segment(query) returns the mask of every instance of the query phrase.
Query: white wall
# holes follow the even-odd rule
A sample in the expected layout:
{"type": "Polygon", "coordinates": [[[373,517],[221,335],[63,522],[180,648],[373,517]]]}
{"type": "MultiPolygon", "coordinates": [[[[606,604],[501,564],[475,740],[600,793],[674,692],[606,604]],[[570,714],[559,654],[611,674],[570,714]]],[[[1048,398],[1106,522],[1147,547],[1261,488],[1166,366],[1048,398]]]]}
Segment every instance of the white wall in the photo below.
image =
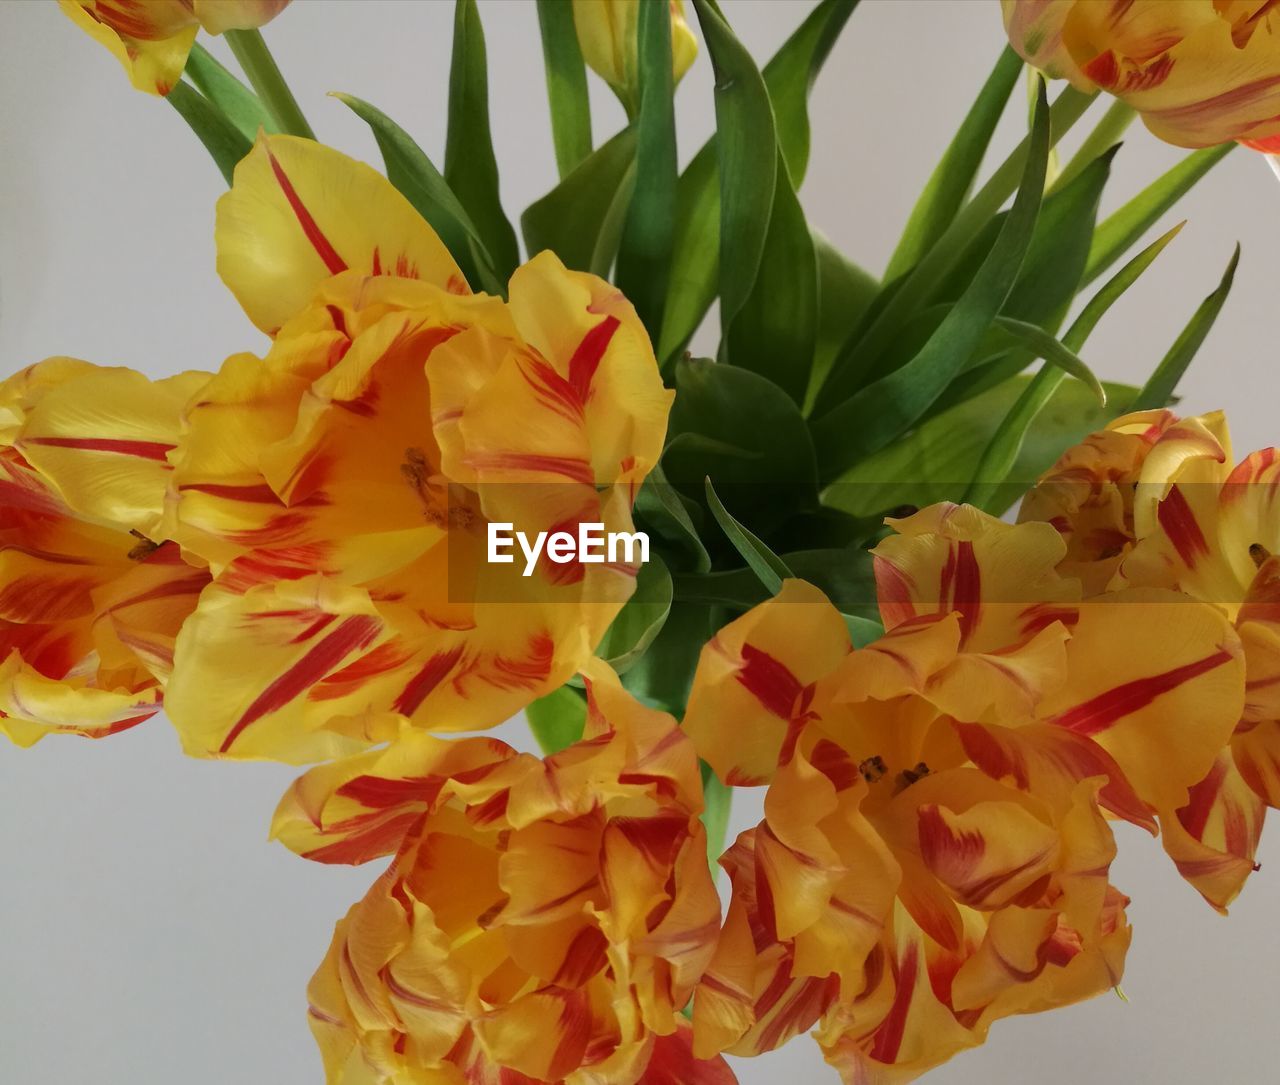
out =
{"type": "MultiPolygon", "coordinates": [[[[292,771],[281,766],[217,764],[184,759],[163,719],[102,743],[51,739],[26,753],[0,744],[0,1081],[8,1085],[193,1085],[319,1082],[318,1061],[303,1020],[305,983],[327,944],[332,923],[370,882],[373,872],[312,866],[265,842],[268,818],[292,771]]],[[[55,352],[137,367],[153,375],[216,365],[228,353],[264,345],[215,277],[211,217],[222,179],[167,104],[133,92],[112,59],[44,1],[0,0],[0,375],[55,352]]],[[[1271,1081],[1279,1054],[1276,916],[1280,914],[1280,870],[1270,868],[1273,841],[1264,842],[1264,865],[1227,921],[1216,916],[1175,875],[1156,843],[1124,828],[1113,880],[1132,895],[1136,937],[1125,982],[1128,1005],[1109,995],[1081,1007],[998,1025],[988,1047],[956,1061],[929,1080],[956,1085],[1012,1083],[1271,1081]]],[[[813,95],[814,153],[803,200],[813,221],[866,267],[881,268],[918,190],[1002,44],[996,0],[863,0],[813,95]]],[[[1239,150],[1180,208],[1191,226],[1093,337],[1086,359],[1106,377],[1142,381],[1198,300],[1214,286],[1236,238],[1247,242],[1236,293],[1183,390],[1187,411],[1227,407],[1241,453],[1280,438],[1274,322],[1280,259],[1280,188],[1261,160],[1239,150]]],[[[349,90],[387,109],[435,155],[442,150],[452,7],[447,2],[300,0],[266,33],[321,138],[376,163],[376,152],[364,127],[324,91],[349,90]]],[[[493,119],[507,205],[513,216],[554,182],[537,28],[531,2],[481,0],[490,49],[493,119]]],[[[758,56],[765,57],[810,8],[807,0],[726,0],[726,13],[758,56]]],[[[834,1081],[806,1040],[738,1070],[743,1083],[834,1081]]],[[[1178,154],[1135,128],[1118,162],[1112,205],[1177,158],[1178,154]]],[[[684,154],[696,149],[712,126],[709,65],[703,57],[679,92],[684,154]]],[[[613,131],[621,117],[605,91],[597,96],[596,136],[613,131]]],[[[999,142],[1012,147],[1022,115],[1008,117],[999,142]]]]}

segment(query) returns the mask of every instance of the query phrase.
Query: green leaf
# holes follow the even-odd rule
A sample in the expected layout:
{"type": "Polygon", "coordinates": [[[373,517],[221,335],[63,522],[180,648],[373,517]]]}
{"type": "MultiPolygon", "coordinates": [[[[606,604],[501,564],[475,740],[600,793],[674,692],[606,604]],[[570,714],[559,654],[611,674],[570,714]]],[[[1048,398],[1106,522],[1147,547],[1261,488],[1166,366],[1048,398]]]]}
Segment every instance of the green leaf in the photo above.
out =
{"type": "Polygon", "coordinates": [[[775,595],[781,588],[783,579],[789,578],[792,574],[785,564],[759,539],[730,514],[716,494],[710,477],[705,480],[707,500],[713,515],[736,550],[770,593],[775,595]]]}
{"type": "MultiPolygon", "coordinates": [[[[918,425],[912,433],[859,463],[822,492],[823,504],[860,518],[877,518],[943,501],[961,501],[995,433],[1034,378],[1023,373],[918,425]]],[[[1110,383],[1105,385],[1111,407],[1103,409],[1085,385],[1068,381],[1057,388],[1030,425],[1002,484],[982,506],[995,515],[1004,511],[1071,446],[1121,413],[1137,392],[1132,387],[1110,383]]]]}
{"type": "MultiPolygon", "coordinates": [[[[795,551],[778,555],[778,561],[791,575],[810,582],[822,590],[836,607],[845,613],[870,618],[878,615],[871,553],[865,549],[847,547],[795,551]]],[[[768,599],[773,593],[749,567],[700,575],[688,574],[674,576],[676,598],[682,602],[693,602],[739,610],[747,610],[768,599]]]]}
{"type": "Polygon", "coordinates": [[[1023,61],[1011,48],[1005,47],[960,128],[935,169],[914,208],[884,275],[885,281],[892,281],[912,268],[941,237],[967,199],[997,125],[1021,73],[1023,61]]]}
{"type": "Polygon", "coordinates": [[[720,193],[719,284],[721,326],[727,330],[750,296],[763,256],[773,202],[778,159],[775,120],[766,85],[751,56],[708,0],[693,0],[715,73],[716,137],[720,193]]]}
{"type": "Polygon", "coordinates": [[[572,4],[559,0],[536,0],[543,50],[555,152],[559,174],[562,179],[574,170],[592,151],[591,117],[585,65],[579,45],[572,4]]]}
{"type": "Polygon", "coordinates": [[[636,309],[652,336],[658,335],[673,241],[678,173],[675,118],[674,114],[670,9],[663,3],[642,3],[638,14],[638,72],[640,101],[636,121],[637,134],[635,183],[618,252],[616,281],[636,309]]]}
{"type": "Polygon", "coordinates": [[[253,92],[212,56],[199,42],[194,42],[188,58],[184,73],[204,96],[227,117],[236,128],[251,142],[256,139],[259,129],[274,134],[282,130],[253,92]]]}
{"type": "Polygon", "coordinates": [[[498,169],[492,143],[489,119],[486,51],[483,32],[475,0],[456,0],[452,58],[449,83],[448,118],[444,173],[448,186],[457,196],[475,224],[493,261],[495,276],[505,283],[520,262],[515,233],[501,206],[498,169]]]}
{"type": "MultiPolygon", "coordinates": [[[[991,504],[999,486],[1013,470],[1028,432],[1043,408],[1050,402],[1065,376],[1064,372],[1047,363],[1027,385],[993,435],[975,469],[965,497],[966,501],[985,508],[991,504]]],[[[1111,307],[1138,279],[1179,232],[1184,224],[1180,223],[1128,263],[1089,301],[1063,338],[1063,342],[1069,349],[1080,350],[1097,324],[1111,307]]]]}
{"type": "Polygon", "coordinates": [[[534,736],[544,754],[548,755],[555,754],[581,740],[584,733],[587,707],[584,695],[568,685],[530,703],[526,708],[525,713],[534,736]]]}
{"type": "Polygon", "coordinates": [[[1241,254],[1241,249],[1238,243],[1217,289],[1205,299],[1135,399],[1132,410],[1163,408],[1170,403],[1177,384],[1211,331],[1230,293],[1241,254]]]}
{"type": "Polygon", "coordinates": [[[526,209],[520,221],[528,251],[531,256],[550,249],[572,270],[591,271],[603,250],[613,251],[603,240],[611,236],[610,226],[617,223],[616,203],[625,208],[629,193],[627,179],[634,162],[636,137],[634,129],[628,128],[619,133],[591,154],[567,177],[547,194],[526,209]]]}
{"type": "Polygon", "coordinates": [[[668,481],[660,463],[651,472],[636,497],[635,512],[637,518],[662,538],[681,548],[689,557],[696,572],[705,572],[711,568],[711,559],[700,537],[684,498],[668,481]]]}
{"type": "Polygon", "coordinates": [[[879,639],[884,633],[883,625],[877,620],[855,615],[846,614],[842,613],[854,648],[862,648],[879,639]]]}
{"type": "Polygon", "coordinates": [[[718,880],[720,869],[717,861],[724,850],[732,803],[733,787],[721,782],[706,762],[700,762],[701,770],[704,808],[701,817],[707,836],[707,852],[710,865],[713,884],[718,880]]]}
{"type": "Polygon", "coordinates": [[[806,173],[810,147],[810,125],[808,113],[808,97],[815,81],[842,30],[858,4],[858,0],[821,0],[762,71],[776,120],[777,139],[794,187],[798,191],[806,173]]]}
{"type": "Polygon", "coordinates": [[[704,360],[683,360],[676,366],[676,397],[670,417],[669,442],[662,461],[668,479],[696,501],[704,497],[703,479],[710,474],[725,499],[746,510],[749,526],[765,534],[795,512],[817,506],[817,470],[808,429],[798,407],[781,389],[756,373],[704,360]]]}
{"type": "Polygon", "coordinates": [[[998,315],[995,321],[997,326],[1007,331],[1022,341],[1040,358],[1086,384],[1097,398],[1100,406],[1106,406],[1106,395],[1101,383],[1084,362],[1068,347],[1037,325],[998,315]]]}
{"type": "Polygon", "coordinates": [[[498,278],[490,255],[478,230],[464,207],[430,159],[405,131],[376,107],[354,96],[336,92],[331,95],[346,105],[370,126],[384,161],[387,177],[444,240],[470,283],[489,293],[505,296],[505,281],[498,278]]]}
{"type": "MultiPolygon", "coordinates": [[[[720,188],[717,139],[713,136],[690,161],[678,183],[674,246],[661,332],[658,338],[658,357],[664,368],[676,359],[704,318],[716,295],[720,264],[720,188]]],[[[808,93],[838,33],[856,5],[856,0],[822,0],[767,64],[762,74],[777,118],[775,130],[796,190],[801,183],[807,158],[809,126],[806,101],[796,93],[801,84],[808,93]]]]}
{"type": "Polygon", "coordinates": [[[1126,130],[1137,116],[1136,111],[1126,103],[1116,99],[1109,107],[1103,117],[1082,143],[1067,165],[1057,176],[1050,187],[1051,193],[1064,187],[1094,161],[1115,148],[1126,130]]]}
{"type": "Polygon", "coordinates": [[[165,98],[189,126],[210,154],[228,185],[232,183],[235,165],[251,150],[252,143],[219,109],[185,82],[179,81],[165,98]]]}
{"type": "Polygon", "coordinates": [[[799,403],[803,402],[812,370],[817,337],[819,296],[817,259],[810,229],[779,152],[775,196],[759,272],[750,296],[729,329],[724,345],[724,360],[765,376],[799,403]]]}
{"type": "Polygon", "coordinates": [[[667,621],[649,648],[621,678],[623,686],[645,704],[682,717],[701,650],[714,633],[717,626],[712,611],[705,605],[676,603],[672,607],[667,621]]]}
{"type": "Polygon", "coordinates": [[[813,362],[805,403],[805,414],[809,412],[818,391],[841,346],[845,342],[862,319],[879,289],[879,283],[868,273],[848,260],[833,247],[828,240],[815,230],[813,240],[818,270],[818,323],[813,362]]]}
{"type": "Polygon", "coordinates": [[[1116,262],[1150,227],[1237,145],[1231,142],[1193,152],[1101,223],[1095,233],[1082,283],[1087,286],[1116,262]]]}
{"type": "Polygon", "coordinates": [[[849,466],[903,434],[942,392],[967,361],[1012,290],[1032,237],[1044,187],[1049,143],[1048,106],[1040,83],[1030,152],[1019,192],[993,247],[964,294],[918,354],[910,362],[872,384],[819,420],[814,429],[822,472],[826,478],[838,477],[849,466]]]}
{"type": "MultiPolygon", "coordinates": [[[[936,297],[937,290],[990,223],[1030,165],[1030,153],[1037,138],[1034,131],[1019,144],[955,218],[945,232],[906,276],[886,283],[866,319],[843,346],[815,400],[815,415],[825,415],[877,377],[890,371],[886,361],[903,325],[911,320],[918,311],[936,297]]],[[[1049,111],[1049,149],[1067,133],[1095,98],[1069,87],[1059,94],[1049,111]]]]}
{"type": "Polygon", "coordinates": [[[654,554],[639,569],[635,591],[610,625],[596,650],[596,655],[606,661],[619,673],[625,673],[650,646],[661,630],[669,614],[673,598],[672,578],[665,564],[658,555],[654,554]]]}

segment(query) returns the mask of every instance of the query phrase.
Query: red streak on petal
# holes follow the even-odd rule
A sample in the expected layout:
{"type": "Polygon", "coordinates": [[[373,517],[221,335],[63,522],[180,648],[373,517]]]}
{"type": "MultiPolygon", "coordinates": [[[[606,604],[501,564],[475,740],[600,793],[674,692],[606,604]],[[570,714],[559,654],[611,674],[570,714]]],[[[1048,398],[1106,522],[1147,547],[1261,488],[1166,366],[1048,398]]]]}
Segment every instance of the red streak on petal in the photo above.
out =
{"type": "Polygon", "coordinates": [[[132,456],[164,463],[167,458],[167,453],[177,447],[175,444],[126,439],[52,437],[28,437],[23,439],[22,443],[53,447],[72,448],[87,451],[99,451],[132,456]]]}
{"type": "Polygon", "coordinates": [[[376,617],[359,615],[347,618],[323,640],[314,646],[292,667],[268,686],[253,702],[229,732],[219,749],[224,754],[248,726],[289,703],[320,679],[350,653],[368,646],[381,630],[382,624],[376,617]]]}
{"type": "Polygon", "coordinates": [[[1229,652],[1222,649],[1200,660],[1154,675],[1132,681],[1108,690],[1083,703],[1052,718],[1049,722],[1078,734],[1092,735],[1108,729],[1126,715],[1140,710],[1179,685],[1209,672],[1234,658],[1229,652]]]}
{"type": "Polygon", "coordinates": [[[904,1036],[906,1022],[918,976],[918,945],[913,942],[907,948],[897,970],[897,984],[893,1003],[883,1022],[876,1031],[870,1053],[871,1058],[879,1062],[889,1064],[895,1061],[904,1036]]]}
{"type": "Polygon", "coordinates": [[[1198,558],[1209,554],[1209,547],[1180,487],[1174,486],[1158,507],[1156,517],[1184,564],[1189,568],[1193,568],[1198,558]]]}
{"type": "Polygon", "coordinates": [[[743,645],[742,652],[744,665],[736,675],[737,681],[743,686],[771,713],[783,719],[790,719],[794,708],[803,690],[801,683],[783,663],[767,653],[748,643],[743,645]]]}
{"type": "Polygon", "coordinates": [[[274,175],[304,234],[332,275],[347,270],[348,266],[338,254],[320,228],[311,214],[302,201],[284,170],[268,147],[266,150],[274,175]]]}
{"type": "Polygon", "coordinates": [[[612,315],[607,317],[589,331],[579,344],[569,362],[569,381],[581,402],[585,404],[588,397],[591,382],[606,351],[620,323],[618,318],[612,315]]]}
{"type": "Polygon", "coordinates": [[[429,658],[416,675],[411,679],[393,705],[393,710],[407,716],[412,715],[455,666],[463,654],[461,645],[449,651],[437,654],[429,658]]]}

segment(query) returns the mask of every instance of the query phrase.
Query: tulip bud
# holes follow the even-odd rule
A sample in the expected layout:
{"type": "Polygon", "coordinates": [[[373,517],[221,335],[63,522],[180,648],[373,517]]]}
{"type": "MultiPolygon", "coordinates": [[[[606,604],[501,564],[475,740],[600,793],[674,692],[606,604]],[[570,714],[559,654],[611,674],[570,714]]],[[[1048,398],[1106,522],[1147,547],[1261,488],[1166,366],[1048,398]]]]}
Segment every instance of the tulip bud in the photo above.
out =
{"type": "Polygon", "coordinates": [[[182,75],[191,48],[200,29],[215,35],[231,29],[254,29],[266,24],[286,6],[289,0],[60,0],[61,9],[78,25],[112,53],[125,69],[136,89],[166,96],[182,75]]]}
{"type": "MultiPolygon", "coordinates": [[[[629,112],[633,112],[638,103],[639,86],[638,65],[638,33],[640,0],[573,0],[575,24],[583,56],[588,66],[609,83],[629,112]]],[[[672,40],[673,80],[677,83],[692,64],[697,54],[697,41],[684,16],[683,0],[670,0],[672,40]]]]}

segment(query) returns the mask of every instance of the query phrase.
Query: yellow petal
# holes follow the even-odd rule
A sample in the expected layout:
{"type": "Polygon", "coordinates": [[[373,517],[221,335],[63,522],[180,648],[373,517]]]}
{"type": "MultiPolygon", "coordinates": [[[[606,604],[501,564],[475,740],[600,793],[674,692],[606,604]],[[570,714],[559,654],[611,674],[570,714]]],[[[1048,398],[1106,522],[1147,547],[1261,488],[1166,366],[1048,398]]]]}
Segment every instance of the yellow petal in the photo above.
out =
{"type": "Polygon", "coordinates": [[[135,88],[153,94],[166,95],[180,78],[199,27],[189,5],[179,0],[64,0],[59,0],[60,7],[77,25],[110,51],[123,66],[135,88]]]}

